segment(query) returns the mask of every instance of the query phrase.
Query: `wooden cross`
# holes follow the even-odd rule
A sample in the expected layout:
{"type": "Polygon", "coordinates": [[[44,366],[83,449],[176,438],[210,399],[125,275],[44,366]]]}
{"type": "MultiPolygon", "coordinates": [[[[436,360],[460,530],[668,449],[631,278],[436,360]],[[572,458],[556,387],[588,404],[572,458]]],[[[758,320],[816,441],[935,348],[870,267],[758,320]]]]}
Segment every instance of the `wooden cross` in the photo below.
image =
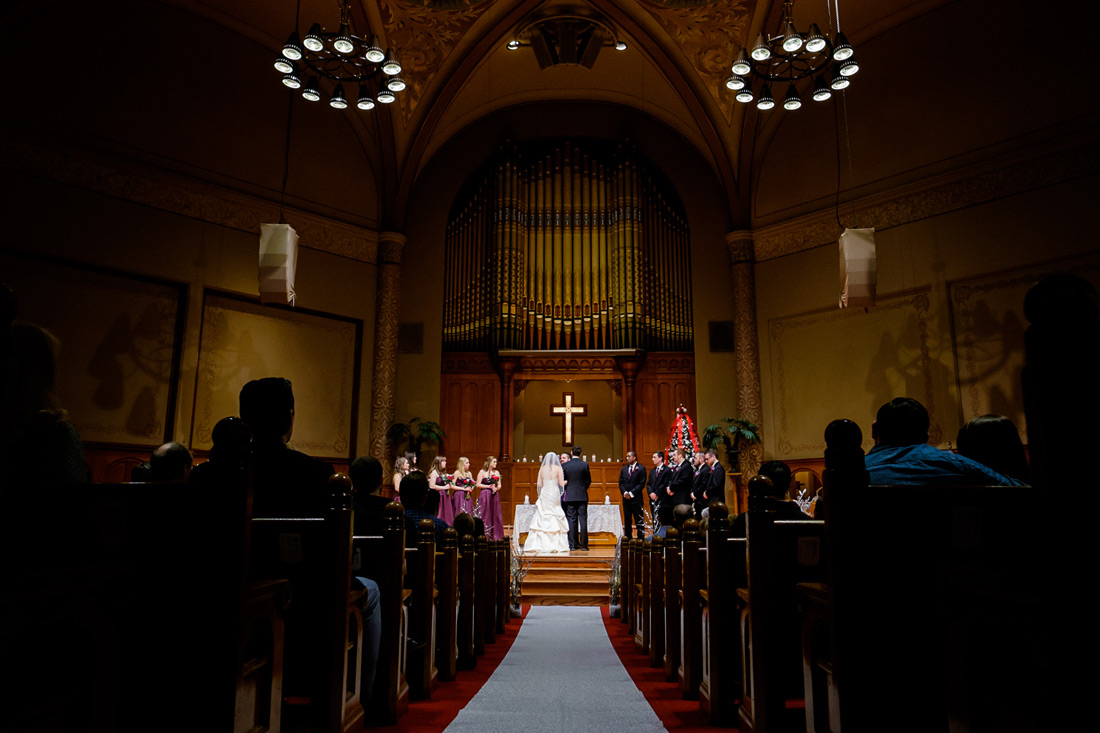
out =
{"type": "Polygon", "coordinates": [[[563,395],[563,405],[555,406],[551,406],[551,416],[560,416],[564,418],[563,427],[563,446],[573,446],[573,420],[574,416],[580,417],[587,415],[587,405],[573,405],[574,393],[566,391],[563,395]]]}

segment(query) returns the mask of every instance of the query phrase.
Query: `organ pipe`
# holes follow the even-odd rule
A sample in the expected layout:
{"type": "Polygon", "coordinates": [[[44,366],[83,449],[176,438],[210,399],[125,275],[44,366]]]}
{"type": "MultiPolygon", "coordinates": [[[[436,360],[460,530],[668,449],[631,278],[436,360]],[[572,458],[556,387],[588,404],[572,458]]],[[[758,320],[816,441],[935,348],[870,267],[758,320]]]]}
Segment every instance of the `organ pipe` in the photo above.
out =
{"type": "Polygon", "coordinates": [[[691,350],[690,235],[677,193],[630,141],[614,147],[590,142],[504,146],[462,189],[452,209],[446,230],[443,327],[445,351],[490,351],[498,349],[602,349],[691,350]]]}

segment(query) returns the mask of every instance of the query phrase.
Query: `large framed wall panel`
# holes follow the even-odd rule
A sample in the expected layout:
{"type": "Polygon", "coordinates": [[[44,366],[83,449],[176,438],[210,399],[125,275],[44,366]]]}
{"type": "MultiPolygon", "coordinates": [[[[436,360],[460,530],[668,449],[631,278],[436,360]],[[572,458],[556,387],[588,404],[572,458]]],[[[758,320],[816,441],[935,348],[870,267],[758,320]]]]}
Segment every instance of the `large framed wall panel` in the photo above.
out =
{"type": "Polygon", "coordinates": [[[1023,311],[1023,304],[1027,291],[1042,278],[1056,272],[1079,274],[1100,291],[1100,254],[1088,257],[950,283],[954,347],[957,361],[962,422],[987,413],[1006,415],[1016,423],[1026,444],[1027,438],[1021,386],[1021,375],[1025,360],[1024,335],[1028,324],[1023,311]]]}
{"type": "Polygon", "coordinates": [[[624,446],[624,451],[633,448],[637,452],[639,459],[647,468],[651,467],[650,453],[667,448],[670,430],[675,420],[677,407],[684,406],[693,420],[697,420],[694,356],[688,353],[661,352],[648,355],[637,378],[634,391],[635,405],[635,446],[624,446]]]}
{"type": "Polygon", "coordinates": [[[952,437],[944,435],[942,415],[955,409],[953,405],[945,405],[949,356],[934,348],[930,291],[922,290],[883,299],[869,311],[834,309],[774,319],[768,325],[773,391],[772,428],[775,432],[776,459],[822,456],[825,446],[823,434],[829,419],[846,418],[855,420],[863,431],[865,451],[872,447],[871,422],[879,406],[896,396],[915,397],[927,407],[931,416],[930,441],[933,445],[952,437]],[[821,414],[831,416],[822,422],[821,414]]]}
{"type": "Polygon", "coordinates": [[[57,381],[59,398],[85,443],[140,448],[155,447],[171,437],[180,360],[183,320],[186,310],[187,286],[149,277],[0,251],[0,271],[3,281],[15,292],[18,303],[18,319],[38,324],[53,333],[61,342],[57,381]]]}
{"type": "Polygon", "coordinates": [[[211,448],[211,430],[222,417],[239,415],[239,390],[250,380],[273,376],[287,377],[292,383],[295,397],[295,421],[290,446],[311,455],[341,462],[353,457],[356,435],[362,323],[357,320],[318,312],[264,306],[242,297],[207,290],[204,298],[192,439],[192,447],[202,450],[211,448]]]}

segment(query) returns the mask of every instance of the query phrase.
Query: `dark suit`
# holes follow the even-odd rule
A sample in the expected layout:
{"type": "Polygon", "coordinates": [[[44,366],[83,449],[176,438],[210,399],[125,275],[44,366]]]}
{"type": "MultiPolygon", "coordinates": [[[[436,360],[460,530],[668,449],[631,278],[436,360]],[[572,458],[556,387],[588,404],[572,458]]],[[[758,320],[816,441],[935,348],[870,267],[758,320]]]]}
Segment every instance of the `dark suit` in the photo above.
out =
{"type": "Polygon", "coordinates": [[[701,512],[707,505],[707,501],[705,497],[705,493],[710,483],[710,467],[704,464],[696,470],[693,477],[691,493],[694,497],[693,502],[693,508],[697,519],[701,512]]]}
{"type": "Polygon", "coordinates": [[[574,457],[562,466],[566,484],[562,503],[568,524],[568,540],[570,548],[588,550],[587,510],[588,502],[588,490],[591,484],[589,465],[578,457],[574,457]]]}
{"type": "Polygon", "coordinates": [[[706,504],[708,506],[713,502],[717,501],[724,502],[725,496],[725,487],[726,473],[721,463],[715,462],[711,468],[709,476],[710,480],[705,490],[706,504]]]}
{"type": "Polygon", "coordinates": [[[657,518],[660,506],[663,501],[670,498],[666,493],[672,473],[672,467],[663,463],[658,467],[656,466],[650,470],[647,487],[647,493],[656,495],[656,499],[652,501],[651,510],[655,519],[657,518]]]}
{"type": "Polygon", "coordinates": [[[633,538],[632,524],[637,527],[639,539],[644,539],[644,494],[646,483],[646,470],[636,462],[631,465],[623,466],[619,478],[619,488],[623,496],[624,532],[627,538],[633,538]],[[626,493],[632,493],[631,499],[626,497],[626,493]]]}
{"type": "Polygon", "coordinates": [[[673,506],[684,504],[691,505],[690,495],[694,476],[693,468],[690,462],[686,460],[677,467],[673,468],[668,487],[673,494],[670,498],[666,492],[665,496],[671,501],[673,506]]]}

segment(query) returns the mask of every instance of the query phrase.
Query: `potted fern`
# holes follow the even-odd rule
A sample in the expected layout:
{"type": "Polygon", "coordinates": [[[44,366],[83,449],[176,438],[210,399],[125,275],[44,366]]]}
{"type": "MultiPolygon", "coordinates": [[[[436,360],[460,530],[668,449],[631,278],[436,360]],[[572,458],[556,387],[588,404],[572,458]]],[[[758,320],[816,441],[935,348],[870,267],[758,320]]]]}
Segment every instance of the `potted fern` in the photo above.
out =
{"type": "MultiPolygon", "coordinates": [[[[414,417],[407,423],[398,422],[392,423],[386,434],[386,439],[392,455],[396,455],[402,451],[415,453],[417,458],[422,458],[423,451],[425,446],[434,446],[437,452],[446,434],[438,423],[430,421],[421,421],[418,417],[414,417]]],[[[421,470],[426,470],[425,466],[420,466],[421,470]]]]}
{"type": "Polygon", "coordinates": [[[724,463],[731,471],[738,471],[739,455],[742,446],[761,443],[759,428],[751,421],[739,418],[725,417],[722,422],[709,425],[705,428],[701,437],[701,443],[704,449],[718,449],[720,445],[724,450],[726,459],[724,463]]]}

